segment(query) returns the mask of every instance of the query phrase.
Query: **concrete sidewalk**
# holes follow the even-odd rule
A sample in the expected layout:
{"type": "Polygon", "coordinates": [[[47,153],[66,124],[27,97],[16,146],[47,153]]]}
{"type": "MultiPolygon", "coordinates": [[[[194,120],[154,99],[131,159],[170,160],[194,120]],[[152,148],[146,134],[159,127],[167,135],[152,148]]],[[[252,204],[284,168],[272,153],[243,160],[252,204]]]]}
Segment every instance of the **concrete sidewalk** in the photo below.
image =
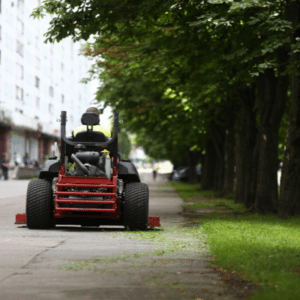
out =
{"type": "Polygon", "coordinates": [[[193,220],[180,216],[182,200],[167,180],[158,177],[156,182],[152,181],[152,174],[141,174],[142,181],[148,184],[150,193],[150,216],[160,216],[162,228],[140,232],[128,232],[121,228],[94,228],[86,229],[78,227],[57,226],[55,230],[40,231],[19,227],[18,234],[31,239],[36,242],[45,239],[56,242],[55,246],[49,246],[47,250],[37,255],[27,263],[17,272],[0,282],[0,299],[37,299],[41,300],[48,299],[110,299],[114,300],[123,299],[137,300],[146,299],[174,300],[201,299],[205,300],[214,299],[222,299],[226,300],[241,299],[240,291],[228,290],[220,280],[222,276],[212,269],[208,268],[211,255],[206,244],[206,236],[200,227],[191,227],[193,220]]]}

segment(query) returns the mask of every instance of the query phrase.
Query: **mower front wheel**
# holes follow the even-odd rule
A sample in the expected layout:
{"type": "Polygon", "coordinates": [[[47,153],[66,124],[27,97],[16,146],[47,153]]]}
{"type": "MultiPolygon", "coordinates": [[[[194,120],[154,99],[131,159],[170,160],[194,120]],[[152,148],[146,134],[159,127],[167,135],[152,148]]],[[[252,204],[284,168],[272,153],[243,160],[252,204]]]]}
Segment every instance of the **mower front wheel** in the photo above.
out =
{"type": "Polygon", "coordinates": [[[48,229],[54,226],[53,207],[52,200],[52,191],[51,182],[43,179],[36,179],[30,181],[28,186],[26,204],[27,227],[30,229],[48,229]]]}
{"type": "Polygon", "coordinates": [[[149,192],[148,187],[145,183],[135,182],[133,183],[128,183],[125,188],[124,211],[123,209],[124,215],[124,219],[125,227],[131,231],[136,230],[146,230],[148,226],[149,197],[149,192]]]}

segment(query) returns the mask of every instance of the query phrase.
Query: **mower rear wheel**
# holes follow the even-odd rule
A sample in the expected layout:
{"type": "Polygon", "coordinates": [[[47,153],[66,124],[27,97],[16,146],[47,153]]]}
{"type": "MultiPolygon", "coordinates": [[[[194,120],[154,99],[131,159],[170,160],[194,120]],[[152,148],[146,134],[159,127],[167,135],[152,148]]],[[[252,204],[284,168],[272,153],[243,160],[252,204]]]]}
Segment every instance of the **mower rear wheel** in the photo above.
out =
{"type": "Polygon", "coordinates": [[[30,229],[48,229],[54,226],[52,191],[51,182],[43,179],[36,179],[30,181],[28,187],[27,194],[26,207],[27,227],[30,229]]]}
{"type": "Polygon", "coordinates": [[[149,192],[148,187],[145,183],[135,182],[133,183],[128,183],[125,188],[124,211],[123,209],[124,215],[124,219],[125,227],[131,231],[136,230],[146,230],[148,226],[149,197],[149,192]]]}

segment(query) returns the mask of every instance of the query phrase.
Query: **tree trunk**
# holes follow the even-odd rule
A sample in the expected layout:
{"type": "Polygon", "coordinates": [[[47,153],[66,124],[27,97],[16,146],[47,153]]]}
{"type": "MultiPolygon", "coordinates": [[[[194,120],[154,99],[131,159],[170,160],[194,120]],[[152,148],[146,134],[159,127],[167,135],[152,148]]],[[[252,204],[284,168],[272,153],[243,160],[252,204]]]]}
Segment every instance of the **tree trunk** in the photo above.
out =
{"type": "Polygon", "coordinates": [[[247,88],[240,92],[241,97],[240,99],[241,101],[245,127],[244,148],[244,167],[243,165],[244,179],[243,202],[248,209],[254,202],[255,200],[256,183],[257,161],[254,150],[257,145],[257,137],[256,114],[256,110],[254,109],[256,101],[256,94],[255,96],[256,87],[254,83],[247,88]]]}
{"type": "Polygon", "coordinates": [[[247,197],[247,199],[244,203],[244,205],[248,208],[254,205],[256,197],[257,183],[258,163],[259,144],[258,139],[258,132],[256,135],[256,144],[253,151],[252,158],[251,163],[252,161],[251,174],[251,180],[249,190],[247,197]]]}
{"type": "Polygon", "coordinates": [[[201,185],[202,189],[206,190],[213,189],[214,168],[215,168],[216,155],[213,143],[210,139],[206,141],[205,151],[204,162],[202,169],[202,174],[201,185]]]}
{"type": "Polygon", "coordinates": [[[215,149],[217,156],[215,167],[214,176],[214,181],[213,190],[220,193],[223,189],[224,183],[224,148],[225,132],[224,127],[218,125],[213,121],[212,121],[209,126],[210,135],[212,139],[215,149]]]}
{"type": "Polygon", "coordinates": [[[216,192],[218,192],[218,197],[222,196],[222,191],[224,184],[224,159],[219,159],[221,158],[217,157],[215,167],[214,173],[214,177],[213,190],[216,192]]]}
{"type": "MultiPolygon", "coordinates": [[[[280,195],[278,211],[278,217],[286,217],[300,214],[300,158],[299,160],[300,154],[300,76],[293,72],[291,85],[292,99],[291,107],[289,115],[289,122],[284,155],[282,171],[280,195]]],[[[295,30],[300,22],[300,1],[291,3],[288,9],[288,16],[292,24],[295,31],[291,35],[291,40],[292,44],[296,44],[296,38],[300,38],[300,29],[295,30]]],[[[297,66],[298,62],[295,61],[300,59],[299,53],[297,53],[292,55],[291,64],[297,66]]],[[[299,74],[299,66],[297,70],[299,74]]]]}
{"type": "Polygon", "coordinates": [[[284,113],[287,97],[287,92],[289,83],[288,76],[283,76],[282,74],[285,69],[285,64],[287,61],[287,54],[283,49],[278,50],[278,61],[279,65],[278,70],[278,77],[276,77],[273,69],[267,69],[264,74],[261,74],[258,78],[257,82],[258,86],[258,102],[260,119],[259,132],[258,166],[257,179],[257,185],[255,203],[255,209],[260,213],[277,211],[278,207],[277,174],[278,152],[278,133],[281,119],[284,113]]]}
{"type": "Polygon", "coordinates": [[[236,189],[234,197],[234,202],[237,203],[244,203],[244,199],[245,179],[245,171],[246,149],[246,127],[244,124],[244,116],[245,114],[242,110],[239,123],[237,127],[236,134],[236,170],[235,174],[236,178],[236,189]]]}
{"type": "Polygon", "coordinates": [[[219,194],[224,197],[228,196],[233,193],[234,181],[234,173],[235,155],[234,157],[235,151],[235,133],[236,109],[236,99],[230,98],[227,103],[226,112],[226,128],[225,132],[224,155],[224,186],[222,192],[219,194]]]}
{"type": "Polygon", "coordinates": [[[187,149],[188,158],[189,166],[189,183],[194,184],[198,183],[197,182],[197,178],[196,167],[198,163],[198,152],[188,150],[190,149],[188,147],[187,149]]]}
{"type": "Polygon", "coordinates": [[[235,149],[235,139],[234,128],[232,125],[232,128],[228,128],[226,131],[225,140],[225,148],[224,146],[225,153],[224,162],[225,160],[224,171],[224,185],[222,193],[223,196],[228,196],[233,193],[234,181],[234,167],[235,159],[234,155],[235,149]]]}
{"type": "Polygon", "coordinates": [[[254,148],[257,143],[256,138],[257,134],[256,121],[256,110],[254,110],[256,100],[256,96],[255,94],[256,88],[255,84],[251,84],[246,88],[239,91],[239,95],[241,106],[240,120],[237,129],[236,136],[237,134],[236,151],[236,182],[235,203],[242,203],[248,208],[251,204],[249,203],[254,203],[256,186],[256,171],[257,167],[254,152],[254,148]]]}

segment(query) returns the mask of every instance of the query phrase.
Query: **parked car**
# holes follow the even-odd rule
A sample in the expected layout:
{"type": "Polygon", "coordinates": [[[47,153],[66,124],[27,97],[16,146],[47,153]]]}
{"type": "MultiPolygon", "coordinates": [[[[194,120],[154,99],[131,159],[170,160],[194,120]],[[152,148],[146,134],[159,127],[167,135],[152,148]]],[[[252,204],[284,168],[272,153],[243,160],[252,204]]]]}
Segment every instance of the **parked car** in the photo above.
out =
{"type": "MultiPolygon", "coordinates": [[[[189,166],[181,166],[174,170],[173,171],[171,174],[169,179],[174,181],[183,182],[188,182],[189,180],[190,174],[190,170],[189,166]]],[[[202,170],[201,166],[196,166],[197,182],[201,182],[202,170]]]]}

